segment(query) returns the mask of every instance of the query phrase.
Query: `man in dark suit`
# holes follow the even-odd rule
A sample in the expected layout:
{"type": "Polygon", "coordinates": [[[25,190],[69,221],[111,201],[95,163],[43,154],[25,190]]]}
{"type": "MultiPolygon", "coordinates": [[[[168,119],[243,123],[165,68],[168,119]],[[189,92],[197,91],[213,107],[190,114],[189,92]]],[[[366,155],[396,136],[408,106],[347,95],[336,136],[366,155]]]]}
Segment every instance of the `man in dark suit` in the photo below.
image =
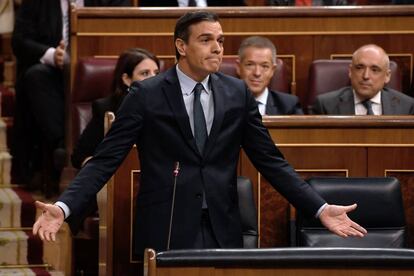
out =
{"type": "Polygon", "coordinates": [[[405,115],[414,114],[414,99],[402,93],[389,88],[383,87],[390,81],[391,73],[389,66],[389,57],[382,48],[376,45],[370,44],[361,47],[354,52],[349,69],[349,75],[352,87],[346,87],[320,95],[317,97],[313,106],[313,113],[318,114],[341,115],[405,115]]]}
{"type": "Polygon", "coordinates": [[[261,115],[282,115],[303,114],[297,97],[289,94],[276,91],[272,91],[268,89],[269,84],[276,70],[276,49],[273,43],[265,37],[253,36],[243,40],[239,48],[238,54],[239,58],[237,62],[237,72],[241,79],[245,81],[249,89],[253,94],[258,104],[259,111],[261,115]]]}
{"type": "MultiPolygon", "coordinates": [[[[41,144],[50,148],[46,150],[50,155],[48,159],[52,159],[52,152],[58,147],[63,148],[64,132],[64,93],[63,66],[68,57],[66,50],[69,39],[69,8],[67,0],[24,0],[18,10],[15,27],[12,38],[12,47],[17,60],[16,107],[12,153],[13,157],[13,175],[21,177],[14,183],[25,183],[29,182],[34,170],[33,163],[41,163],[41,158],[35,159],[34,149],[36,144],[41,144]]],[[[83,0],[84,6],[124,6],[129,4],[129,0],[83,0]]]]}
{"type": "Polygon", "coordinates": [[[170,248],[242,248],[242,236],[236,184],[238,158],[241,146],[259,170],[279,192],[288,198],[290,202],[311,216],[318,216],[327,228],[341,236],[363,236],[367,231],[349,219],[346,213],[354,209],[357,205],[343,206],[329,205],[295,173],[275,146],[261,120],[256,102],[243,81],[217,72],[223,56],[223,33],[216,14],[206,11],[186,13],[177,22],[174,35],[178,64],[164,73],[135,84],[135,90],[128,94],[117,113],[117,117],[106,137],[98,148],[96,154],[85,166],[55,204],[35,203],[43,212],[33,227],[33,232],[45,240],[55,240],[55,235],[65,218],[79,217],[99,190],[111,176],[135,143],[139,151],[141,167],[141,184],[136,203],[135,234],[135,252],[141,256],[145,247],[162,250],[167,248],[167,241],[171,238],[170,248]],[[171,237],[168,233],[172,207],[174,180],[173,171],[177,160],[180,164],[180,171],[177,180],[171,237]]]}

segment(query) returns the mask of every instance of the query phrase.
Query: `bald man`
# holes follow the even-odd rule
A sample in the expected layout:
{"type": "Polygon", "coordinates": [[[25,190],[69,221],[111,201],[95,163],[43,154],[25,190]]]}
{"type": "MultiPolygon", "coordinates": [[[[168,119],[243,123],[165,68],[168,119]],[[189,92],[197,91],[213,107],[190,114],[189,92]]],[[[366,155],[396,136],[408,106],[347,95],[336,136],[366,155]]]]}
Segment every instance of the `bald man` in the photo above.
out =
{"type": "Polygon", "coordinates": [[[313,114],[344,115],[407,115],[414,114],[414,99],[398,91],[384,87],[390,81],[391,75],[389,57],[381,47],[373,44],[369,44],[361,47],[355,51],[352,57],[352,62],[349,67],[349,75],[351,82],[351,87],[346,87],[320,95],[316,98],[313,108],[313,114]]]}

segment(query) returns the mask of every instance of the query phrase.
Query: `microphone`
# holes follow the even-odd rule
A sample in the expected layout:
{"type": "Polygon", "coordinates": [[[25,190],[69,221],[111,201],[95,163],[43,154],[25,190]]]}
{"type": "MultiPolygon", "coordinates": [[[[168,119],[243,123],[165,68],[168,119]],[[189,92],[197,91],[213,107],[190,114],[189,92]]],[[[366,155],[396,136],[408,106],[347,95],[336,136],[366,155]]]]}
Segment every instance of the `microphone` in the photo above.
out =
{"type": "Polygon", "coordinates": [[[170,216],[169,230],[168,235],[167,246],[167,250],[171,249],[170,248],[170,243],[172,228],[173,217],[175,201],[175,194],[176,190],[177,178],[179,173],[180,167],[180,165],[178,161],[177,160],[174,164],[173,176],[174,176],[173,190],[172,201],[170,216]]]}

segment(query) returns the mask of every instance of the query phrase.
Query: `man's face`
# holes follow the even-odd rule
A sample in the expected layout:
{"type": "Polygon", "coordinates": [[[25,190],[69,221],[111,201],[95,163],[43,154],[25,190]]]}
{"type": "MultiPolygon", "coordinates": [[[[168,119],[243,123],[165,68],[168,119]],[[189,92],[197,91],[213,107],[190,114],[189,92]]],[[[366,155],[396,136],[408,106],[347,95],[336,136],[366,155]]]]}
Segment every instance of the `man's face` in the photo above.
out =
{"type": "Polygon", "coordinates": [[[254,95],[256,97],[263,93],[265,89],[269,84],[272,77],[275,71],[276,67],[273,63],[272,58],[272,54],[271,50],[267,48],[247,47],[244,51],[242,58],[238,63],[237,71],[240,77],[240,78],[244,80],[251,91],[254,95]]]}
{"type": "Polygon", "coordinates": [[[202,22],[196,24],[189,27],[190,34],[187,43],[180,39],[175,40],[176,46],[181,56],[179,62],[180,69],[195,80],[200,81],[204,79],[207,75],[218,71],[223,57],[223,45],[224,39],[222,29],[219,22],[202,21],[202,22]]]}
{"type": "Polygon", "coordinates": [[[376,48],[366,48],[354,54],[349,70],[349,77],[350,77],[352,86],[358,96],[362,99],[369,99],[375,96],[390,80],[390,71],[387,67],[385,53],[376,48]]]}

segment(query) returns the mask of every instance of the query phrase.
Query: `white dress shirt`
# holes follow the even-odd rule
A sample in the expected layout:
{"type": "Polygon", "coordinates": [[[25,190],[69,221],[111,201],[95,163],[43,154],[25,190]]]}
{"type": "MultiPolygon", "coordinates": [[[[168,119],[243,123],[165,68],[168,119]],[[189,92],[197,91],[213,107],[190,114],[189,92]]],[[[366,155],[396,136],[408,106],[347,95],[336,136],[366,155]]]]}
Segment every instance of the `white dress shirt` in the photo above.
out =
{"type": "MultiPolygon", "coordinates": [[[[379,91],[375,96],[370,99],[372,106],[372,108],[374,115],[382,115],[382,110],[381,95],[381,91],[379,91]]],[[[354,97],[355,115],[365,115],[367,114],[367,110],[365,106],[361,103],[365,100],[360,98],[359,98],[354,89],[353,91],[354,97]]]]}
{"type": "Polygon", "coordinates": [[[262,94],[255,98],[258,104],[258,108],[260,113],[262,116],[265,115],[266,111],[267,102],[269,91],[267,86],[262,94]]]}
{"type": "MultiPolygon", "coordinates": [[[[180,70],[178,65],[176,65],[177,74],[183,97],[187,113],[189,117],[190,124],[193,135],[194,133],[194,127],[193,110],[194,96],[193,92],[194,88],[198,82],[195,81],[189,77],[183,72],[180,70]]],[[[211,129],[214,117],[214,103],[211,89],[209,81],[210,76],[208,75],[204,80],[200,82],[203,86],[204,90],[202,92],[200,96],[200,100],[205,118],[206,122],[207,132],[209,134],[211,129]]]]}
{"type": "MultiPolygon", "coordinates": [[[[207,1],[205,0],[195,0],[196,6],[199,7],[207,7],[207,1]]],[[[189,3],[189,0],[177,0],[179,8],[180,7],[187,7],[189,3]]]]}

